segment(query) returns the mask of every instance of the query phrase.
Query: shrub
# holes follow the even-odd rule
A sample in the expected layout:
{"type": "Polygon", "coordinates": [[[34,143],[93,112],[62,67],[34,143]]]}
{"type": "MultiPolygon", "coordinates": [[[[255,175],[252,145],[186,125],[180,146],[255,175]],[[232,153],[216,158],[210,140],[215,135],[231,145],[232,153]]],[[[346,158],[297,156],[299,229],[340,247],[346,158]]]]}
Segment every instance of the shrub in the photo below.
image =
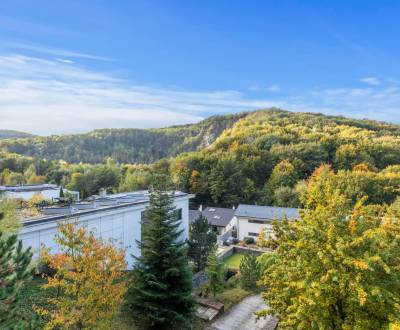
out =
{"type": "Polygon", "coordinates": [[[243,241],[244,241],[245,244],[254,244],[255,242],[254,238],[252,237],[244,237],[243,241]]]}
{"type": "Polygon", "coordinates": [[[230,289],[238,287],[239,283],[239,278],[240,280],[239,276],[236,275],[231,277],[227,280],[226,285],[226,286],[229,290],[230,289]]]}
{"type": "Polygon", "coordinates": [[[224,306],[225,310],[229,309],[232,306],[236,304],[242,300],[247,296],[251,293],[250,292],[245,290],[244,289],[235,287],[236,288],[228,289],[230,290],[225,290],[218,295],[218,300],[224,304],[224,306]]]}

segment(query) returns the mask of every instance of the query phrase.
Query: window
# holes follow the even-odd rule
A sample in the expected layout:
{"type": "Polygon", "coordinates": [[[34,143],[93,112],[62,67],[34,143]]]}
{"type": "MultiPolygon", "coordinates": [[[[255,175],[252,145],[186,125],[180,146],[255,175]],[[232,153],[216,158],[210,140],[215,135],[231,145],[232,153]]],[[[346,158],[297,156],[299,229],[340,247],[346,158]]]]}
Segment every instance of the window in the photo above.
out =
{"type": "Polygon", "coordinates": [[[258,233],[250,232],[248,232],[248,236],[258,237],[260,235],[258,233]]]}
{"type": "Polygon", "coordinates": [[[182,209],[180,208],[181,209],[177,209],[175,210],[176,214],[177,220],[182,220],[182,209]]]}
{"type": "Polygon", "coordinates": [[[265,224],[265,221],[261,220],[248,220],[248,223],[264,224],[265,224]]]}
{"type": "Polygon", "coordinates": [[[211,208],[210,207],[209,212],[215,212],[215,208],[211,208]]]}
{"type": "Polygon", "coordinates": [[[220,219],[222,218],[218,215],[216,215],[212,218],[216,219],[220,219]]]}

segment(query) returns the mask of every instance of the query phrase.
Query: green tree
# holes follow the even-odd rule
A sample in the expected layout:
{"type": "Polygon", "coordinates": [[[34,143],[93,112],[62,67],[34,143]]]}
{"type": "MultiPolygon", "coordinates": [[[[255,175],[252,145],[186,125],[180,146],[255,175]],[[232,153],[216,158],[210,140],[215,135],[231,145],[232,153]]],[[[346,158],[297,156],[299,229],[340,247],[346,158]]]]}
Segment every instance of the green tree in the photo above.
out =
{"type": "Polygon", "coordinates": [[[400,200],[385,212],[382,206],[363,205],[363,199],[350,208],[345,197],[337,190],[332,190],[330,194],[325,193],[322,199],[313,198],[313,207],[303,212],[301,220],[291,223],[285,221],[274,224],[275,238],[271,238],[277,247],[275,251],[275,258],[270,259],[263,276],[263,284],[268,288],[263,295],[270,309],[261,314],[271,313],[279,316],[281,329],[387,329],[389,323],[399,319],[400,287],[400,275],[398,271],[398,258],[400,251],[400,200]]]}
{"type": "Polygon", "coordinates": [[[181,239],[182,232],[179,228],[181,222],[177,220],[175,208],[172,203],[172,199],[164,184],[159,184],[152,193],[150,197],[150,204],[145,213],[146,219],[142,226],[142,240],[138,244],[142,255],[136,259],[135,269],[132,274],[132,281],[128,291],[127,304],[131,309],[134,319],[140,329],[161,329],[190,328],[193,316],[194,302],[191,292],[192,286],[190,269],[188,265],[186,244],[181,239]]]}
{"type": "Polygon", "coordinates": [[[218,258],[217,253],[217,246],[215,245],[212,250],[208,256],[205,271],[208,277],[209,285],[211,291],[214,298],[215,298],[217,292],[222,288],[223,284],[224,272],[223,265],[218,258]]]}
{"type": "Polygon", "coordinates": [[[247,253],[242,259],[239,266],[240,274],[240,282],[243,289],[255,289],[257,285],[257,281],[260,279],[261,271],[260,265],[255,254],[247,253]]]}
{"type": "Polygon", "coordinates": [[[293,165],[287,160],[283,160],[275,166],[270,177],[269,182],[271,189],[276,189],[280,187],[292,187],[296,184],[299,179],[298,175],[293,165]]]}
{"type": "Polygon", "coordinates": [[[17,233],[21,226],[20,218],[19,217],[17,211],[16,203],[14,201],[7,199],[0,199],[0,232],[6,235],[13,234],[17,233]]]}
{"type": "Polygon", "coordinates": [[[1,231],[0,234],[0,329],[26,329],[27,325],[22,323],[21,315],[17,315],[18,295],[21,289],[32,277],[32,269],[30,266],[32,255],[29,249],[24,250],[22,246],[22,242],[17,240],[17,235],[12,235],[5,237],[1,231]]]}
{"type": "Polygon", "coordinates": [[[196,272],[203,270],[207,262],[208,255],[213,248],[216,243],[217,239],[216,233],[211,230],[208,220],[204,216],[200,215],[200,217],[194,221],[190,228],[190,232],[189,236],[188,245],[189,246],[188,253],[189,258],[194,262],[196,272]]]}
{"type": "Polygon", "coordinates": [[[285,187],[287,186],[283,186],[278,188],[274,191],[274,204],[281,207],[298,207],[299,203],[299,197],[298,193],[295,188],[285,187]]]}

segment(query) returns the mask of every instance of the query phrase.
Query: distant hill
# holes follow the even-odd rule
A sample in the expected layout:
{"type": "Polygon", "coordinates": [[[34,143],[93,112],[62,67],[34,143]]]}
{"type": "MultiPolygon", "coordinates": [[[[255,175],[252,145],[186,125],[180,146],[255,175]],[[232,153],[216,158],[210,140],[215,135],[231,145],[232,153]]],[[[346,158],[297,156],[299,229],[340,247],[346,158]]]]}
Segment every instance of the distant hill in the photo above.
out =
{"type": "Polygon", "coordinates": [[[24,138],[33,137],[34,135],[28,133],[12,130],[8,130],[0,129],[0,139],[20,138],[24,138]]]}
{"type": "Polygon", "coordinates": [[[238,149],[253,148],[260,150],[268,150],[269,154],[282,153],[287,158],[292,158],[294,154],[311,168],[311,163],[332,162],[337,148],[343,144],[361,145],[363,151],[354,157],[374,158],[374,163],[379,164],[382,159],[394,158],[383,163],[397,163],[400,143],[400,126],[376,121],[352,119],[340,116],[330,116],[312,113],[297,113],[276,109],[269,109],[243,113],[210,117],[198,123],[157,129],[99,129],[85,134],[57,135],[46,137],[26,137],[27,134],[16,132],[18,138],[0,140],[0,148],[7,152],[47,159],[62,160],[72,163],[102,163],[108,156],[121,163],[151,163],[164,157],[174,157],[183,153],[201,151],[208,147],[206,153],[228,152],[232,154],[238,149]],[[386,148],[386,153],[381,154],[374,149],[386,148]]]}
{"type": "Polygon", "coordinates": [[[209,117],[199,123],[158,129],[100,129],[84,134],[62,135],[55,135],[48,137],[15,136],[20,139],[6,140],[0,142],[0,148],[6,151],[29,156],[50,159],[62,159],[71,163],[85,162],[90,163],[102,163],[108,156],[122,163],[151,163],[161,158],[175,156],[182,152],[195,151],[209,146],[219,137],[224,130],[231,127],[239,120],[248,114],[243,113],[231,115],[209,117]]]}

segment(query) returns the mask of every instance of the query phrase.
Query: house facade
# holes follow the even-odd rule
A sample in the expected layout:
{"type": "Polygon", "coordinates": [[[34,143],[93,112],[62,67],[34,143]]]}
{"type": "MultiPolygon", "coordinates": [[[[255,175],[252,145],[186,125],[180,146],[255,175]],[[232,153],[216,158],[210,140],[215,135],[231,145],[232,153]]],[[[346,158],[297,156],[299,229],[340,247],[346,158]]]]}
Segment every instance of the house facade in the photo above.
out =
{"type": "MultiPolygon", "coordinates": [[[[55,207],[44,209],[41,215],[33,218],[23,219],[23,227],[18,236],[22,241],[24,247],[31,247],[36,258],[39,256],[40,248],[43,246],[50,249],[51,253],[56,253],[60,250],[55,241],[55,237],[59,223],[68,222],[72,222],[84,227],[93,232],[97,236],[103,239],[112,241],[115,246],[125,250],[126,260],[128,264],[128,268],[132,268],[134,259],[133,261],[132,255],[139,256],[140,252],[136,242],[141,240],[141,223],[144,217],[144,212],[149,204],[149,193],[145,191],[131,193],[108,195],[105,197],[98,197],[87,203],[77,203],[67,207],[55,207]]],[[[192,196],[188,194],[176,191],[173,195],[173,202],[181,222],[179,228],[183,230],[182,237],[183,240],[187,239],[189,234],[189,200],[192,196]]]]}
{"type": "Polygon", "coordinates": [[[237,231],[237,239],[242,240],[246,237],[253,237],[256,241],[261,230],[265,230],[267,235],[272,233],[272,223],[274,220],[281,221],[287,219],[292,221],[300,218],[299,209],[295,208],[289,208],[269,206],[239,204],[239,205],[235,212],[233,221],[236,225],[237,231]]]}

